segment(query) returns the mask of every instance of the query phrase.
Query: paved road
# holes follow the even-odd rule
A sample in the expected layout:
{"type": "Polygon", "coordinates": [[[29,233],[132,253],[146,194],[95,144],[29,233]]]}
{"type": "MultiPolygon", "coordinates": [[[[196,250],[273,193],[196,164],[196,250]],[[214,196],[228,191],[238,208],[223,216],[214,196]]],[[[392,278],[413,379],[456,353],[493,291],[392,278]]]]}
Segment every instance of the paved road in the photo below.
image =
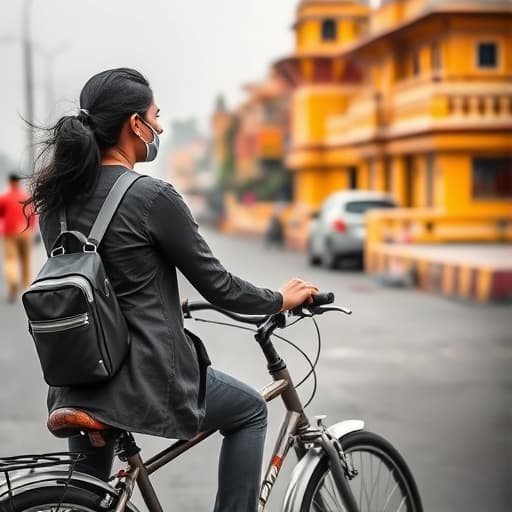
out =
{"type": "MultiPolygon", "coordinates": [[[[209,231],[206,236],[222,261],[234,272],[262,285],[276,288],[289,277],[302,276],[335,293],[338,303],[350,306],[354,311],[353,317],[325,316],[320,321],[324,347],[319,368],[319,391],[309,410],[310,414],[326,413],[330,422],[344,418],[365,418],[368,428],[387,436],[405,455],[417,478],[427,512],[508,511],[512,500],[509,488],[512,472],[511,426],[512,366],[511,306],[482,306],[450,301],[418,292],[382,288],[358,271],[331,271],[307,268],[303,255],[278,251],[266,252],[257,240],[228,238],[209,231]]],[[[45,430],[45,389],[20,307],[0,302],[0,411],[0,450],[2,454],[24,453],[62,448],[64,443],[51,437],[45,430]]],[[[182,462],[162,469],[154,478],[166,511],[194,512],[211,510],[214,498],[219,438],[212,438],[184,456],[182,462]]],[[[217,367],[244,379],[257,387],[267,383],[263,360],[249,333],[195,322],[190,326],[207,341],[211,357],[217,367]]],[[[304,323],[290,329],[288,336],[296,341],[309,353],[314,354],[315,344],[313,327],[304,323]]],[[[270,407],[271,414],[267,451],[271,449],[283,412],[276,400],[270,407]]],[[[282,353],[294,375],[301,376],[307,367],[292,350],[283,345],[282,353]]],[[[138,436],[143,452],[148,454],[167,445],[165,440],[138,436]]],[[[283,496],[285,482],[280,481],[268,510],[277,512],[283,496]]],[[[182,295],[193,297],[198,295],[182,280],[182,295]]],[[[283,470],[283,478],[290,472],[291,458],[283,470]]],[[[310,387],[302,391],[304,398],[309,395],[310,387]]],[[[0,286],[1,301],[5,290],[0,286]]]]}

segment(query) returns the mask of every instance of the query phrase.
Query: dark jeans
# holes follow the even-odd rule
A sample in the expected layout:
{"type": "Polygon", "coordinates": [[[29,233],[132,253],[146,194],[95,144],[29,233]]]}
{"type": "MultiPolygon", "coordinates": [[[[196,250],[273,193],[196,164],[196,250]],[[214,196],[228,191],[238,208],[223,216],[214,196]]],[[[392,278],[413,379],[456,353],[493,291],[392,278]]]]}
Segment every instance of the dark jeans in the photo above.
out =
{"type": "MultiPolygon", "coordinates": [[[[267,412],[266,403],[256,390],[230,376],[210,367],[208,371],[206,403],[206,413],[202,427],[203,430],[219,430],[224,437],[220,454],[218,480],[218,490],[214,512],[255,512],[257,507],[263,450],[267,421],[267,412]]],[[[105,448],[92,448],[86,437],[70,438],[70,450],[91,452],[88,458],[77,470],[92,474],[104,480],[108,479],[112,465],[114,442],[110,442],[105,448]]]]}

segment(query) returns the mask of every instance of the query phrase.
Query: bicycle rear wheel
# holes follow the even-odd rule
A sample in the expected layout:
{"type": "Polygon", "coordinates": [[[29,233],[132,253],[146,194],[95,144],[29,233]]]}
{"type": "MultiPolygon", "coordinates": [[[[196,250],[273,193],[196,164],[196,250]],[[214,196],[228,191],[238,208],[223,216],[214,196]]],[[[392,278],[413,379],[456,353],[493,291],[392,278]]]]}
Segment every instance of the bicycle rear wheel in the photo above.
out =
{"type": "MultiPolygon", "coordinates": [[[[350,433],[342,438],[341,444],[348,461],[358,473],[349,483],[360,512],[422,512],[423,510],[419,493],[413,476],[405,461],[398,451],[386,440],[376,434],[369,432],[362,431],[350,433]]],[[[346,511],[330,471],[328,458],[324,456],[312,475],[307,485],[300,511],[305,512],[339,512],[346,511]]]]}
{"type": "Polygon", "coordinates": [[[29,490],[4,501],[0,502],[0,512],[57,512],[96,512],[103,509],[100,504],[104,497],[100,496],[85,489],[72,487],[65,488],[64,486],[41,487],[43,488],[29,490]]]}

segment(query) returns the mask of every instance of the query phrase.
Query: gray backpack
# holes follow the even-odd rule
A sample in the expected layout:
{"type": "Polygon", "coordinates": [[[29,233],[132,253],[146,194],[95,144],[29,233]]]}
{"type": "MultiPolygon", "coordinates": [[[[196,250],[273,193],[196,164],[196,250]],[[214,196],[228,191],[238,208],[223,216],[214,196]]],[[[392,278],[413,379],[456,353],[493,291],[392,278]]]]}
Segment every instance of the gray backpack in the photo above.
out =
{"type": "Polygon", "coordinates": [[[120,368],[129,350],[130,334],[125,320],[97,250],[114,214],[128,189],[140,176],[128,170],[118,178],[104,201],[88,237],[77,231],[68,231],[65,212],[61,211],[61,231],[54,243],[48,259],[32,284],[23,294],[22,300],[29,322],[29,330],[34,340],[45,380],[50,386],[72,386],[96,384],[109,380],[120,368]],[[65,243],[68,238],[78,240],[80,245],[80,252],[66,252],[65,243]]]}

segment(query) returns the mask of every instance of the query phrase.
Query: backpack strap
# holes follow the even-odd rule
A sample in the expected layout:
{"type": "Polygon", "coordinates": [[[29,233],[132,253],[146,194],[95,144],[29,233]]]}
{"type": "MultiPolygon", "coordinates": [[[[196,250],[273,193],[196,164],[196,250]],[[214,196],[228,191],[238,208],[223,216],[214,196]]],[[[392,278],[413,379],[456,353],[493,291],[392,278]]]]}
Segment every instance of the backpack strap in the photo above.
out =
{"type": "Polygon", "coordinates": [[[60,211],[60,233],[65,232],[68,230],[67,225],[66,211],[66,207],[63,205],[60,211]]]}
{"type": "Polygon", "coordinates": [[[115,213],[125,194],[133,183],[143,176],[131,171],[126,171],[117,179],[108,194],[100,210],[92,227],[88,238],[90,242],[94,244],[98,247],[115,213]]]}

